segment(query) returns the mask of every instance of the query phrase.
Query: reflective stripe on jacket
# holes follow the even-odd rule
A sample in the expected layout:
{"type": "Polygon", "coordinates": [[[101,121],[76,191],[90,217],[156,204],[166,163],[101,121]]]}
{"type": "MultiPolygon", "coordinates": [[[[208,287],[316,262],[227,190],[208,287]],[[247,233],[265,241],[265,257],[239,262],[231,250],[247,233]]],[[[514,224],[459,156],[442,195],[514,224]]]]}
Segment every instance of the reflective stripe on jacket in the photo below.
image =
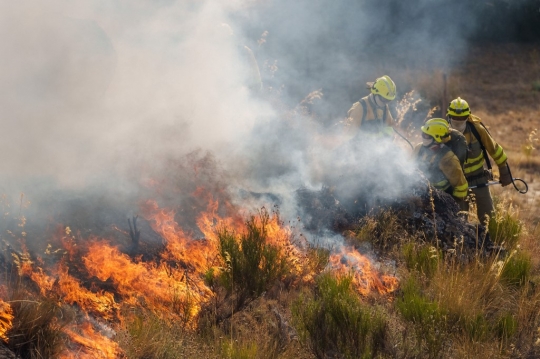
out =
{"type": "Polygon", "coordinates": [[[357,130],[359,134],[384,135],[389,136],[393,135],[393,119],[391,114],[387,105],[381,108],[375,104],[373,95],[371,94],[354,103],[348,112],[346,124],[357,130]]]}
{"type": "Polygon", "coordinates": [[[506,163],[507,157],[502,147],[494,140],[481,123],[479,118],[473,115],[470,115],[467,121],[467,126],[464,132],[468,147],[468,156],[464,166],[464,171],[466,178],[470,179],[471,185],[474,185],[487,182],[488,178],[484,175],[483,177],[485,160],[483,152],[480,143],[472,132],[470,126],[474,126],[477,131],[484,146],[487,152],[498,166],[502,166],[506,163]]]}
{"type": "Polygon", "coordinates": [[[414,151],[414,155],[418,162],[419,167],[424,173],[435,188],[445,191],[452,187],[452,195],[457,198],[466,198],[468,191],[468,185],[459,161],[455,154],[446,146],[442,144],[436,146],[428,147],[418,144],[414,151]]]}

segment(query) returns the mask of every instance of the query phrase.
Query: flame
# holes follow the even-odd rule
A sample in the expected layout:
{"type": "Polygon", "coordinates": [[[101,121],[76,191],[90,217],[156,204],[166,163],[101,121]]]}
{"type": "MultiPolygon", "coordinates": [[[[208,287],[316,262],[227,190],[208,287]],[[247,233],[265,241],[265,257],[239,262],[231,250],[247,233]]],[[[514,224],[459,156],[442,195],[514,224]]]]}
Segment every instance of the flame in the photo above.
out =
{"type": "Polygon", "coordinates": [[[394,276],[382,275],[373,267],[371,260],[367,257],[361,254],[354,247],[343,247],[340,253],[331,254],[329,261],[330,267],[335,270],[338,274],[345,275],[352,275],[353,279],[353,284],[358,292],[365,297],[375,289],[380,294],[386,294],[395,291],[399,285],[399,281],[394,276]]]}
{"type": "MultiPolygon", "coordinates": [[[[141,206],[141,212],[152,228],[163,240],[164,250],[151,259],[131,258],[109,239],[92,237],[82,240],[80,234],[74,235],[69,227],[59,227],[53,239],[63,249],[52,251],[50,244],[45,253],[62,259],[55,265],[48,268],[42,260],[34,262],[24,246],[22,254],[13,256],[20,274],[28,277],[37,284],[41,295],[55,298],[63,304],[78,305],[85,319],[80,320],[81,324],[64,330],[71,339],[71,350],[60,359],[85,358],[117,358],[123,354],[116,343],[96,328],[101,321],[115,326],[123,321],[121,313],[134,307],[146,309],[173,320],[181,320],[190,328],[195,328],[196,318],[204,304],[209,302],[214,294],[204,283],[204,274],[219,263],[219,229],[226,228],[235,233],[247,233],[245,218],[240,211],[227,202],[221,204],[202,187],[198,187],[193,194],[206,200],[207,208],[198,215],[196,223],[203,238],[195,238],[193,234],[186,231],[175,221],[175,210],[159,207],[156,201],[146,201],[141,206]]],[[[331,254],[329,268],[340,274],[353,276],[353,283],[358,293],[365,296],[375,291],[381,294],[394,292],[398,285],[398,280],[391,276],[381,275],[369,259],[351,247],[342,247],[339,253],[331,254]]],[[[291,228],[283,224],[277,214],[270,215],[263,209],[253,219],[258,227],[264,225],[268,242],[283,251],[300,281],[311,281],[316,274],[308,262],[305,247],[295,240],[291,228]]],[[[0,301],[0,339],[11,326],[10,308],[7,303],[0,301]]]]}
{"type": "Polygon", "coordinates": [[[122,353],[122,352],[117,343],[98,332],[96,332],[90,323],[86,322],[76,329],[65,329],[66,334],[68,334],[73,343],[78,343],[81,347],[79,350],[66,353],[59,359],[117,359],[122,353]],[[81,334],[77,333],[79,330],[81,334]]]}
{"type": "Polygon", "coordinates": [[[8,341],[6,334],[8,330],[12,327],[12,320],[14,319],[13,312],[11,306],[7,303],[0,299],[0,338],[6,342],[8,341]]]}
{"type": "Polygon", "coordinates": [[[153,310],[159,311],[173,315],[185,315],[184,310],[180,313],[173,309],[185,309],[186,304],[190,306],[187,314],[189,318],[195,317],[200,308],[200,303],[211,295],[210,290],[203,285],[202,280],[194,276],[189,283],[189,272],[178,268],[173,268],[164,263],[159,264],[149,263],[134,263],[129,256],[120,252],[117,248],[110,245],[105,242],[93,242],[89,247],[89,253],[83,257],[83,261],[89,273],[104,282],[110,280],[114,283],[117,293],[123,297],[123,301],[132,305],[145,306],[153,310]],[[189,303],[184,301],[189,299],[189,303]]]}

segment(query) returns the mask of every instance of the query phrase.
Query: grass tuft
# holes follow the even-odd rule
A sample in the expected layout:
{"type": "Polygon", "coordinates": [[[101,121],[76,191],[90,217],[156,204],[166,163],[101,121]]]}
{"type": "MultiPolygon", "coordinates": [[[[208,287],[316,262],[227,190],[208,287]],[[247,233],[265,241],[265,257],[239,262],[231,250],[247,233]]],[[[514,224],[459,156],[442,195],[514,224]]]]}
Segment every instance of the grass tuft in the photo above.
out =
{"type": "Polygon", "coordinates": [[[65,347],[65,337],[63,332],[63,328],[67,323],[61,308],[56,301],[49,299],[41,298],[34,300],[29,297],[21,291],[17,291],[10,302],[13,312],[14,317],[13,324],[7,335],[9,340],[8,347],[15,353],[21,357],[30,359],[53,358],[58,358],[65,347]]]}
{"type": "Polygon", "coordinates": [[[120,346],[128,358],[139,359],[174,359],[183,357],[181,335],[183,332],[182,327],[159,318],[156,314],[149,312],[139,312],[131,315],[126,321],[122,330],[117,337],[120,346]]]}
{"type": "Polygon", "coordinates": [[[523,229],[523,224],[518,217],[518,211],[512,204],[505,200],[496,203],[494,215],[490,219],[488,226],[489,233],[493,242],[500,245],[504,244],[507,249],[512,249],[516,247],[523,229]]]}
{"type": "Polygon", "coordinates": [[[522,286],[528,283],[531,273],[532,267],[532,263],[530,255],[524,252],[519,251],[511,256],[504,262],[501,273],[501,279],[503,282],[513,286],[522,286]]]}
{"type": "Polygon", "coordinates": [[[317,357],[322,358],[334,355],[345,358],[371,358],[376,356],[384,350],[387,340],[387,321],[383,314],[362,303],[352,288],[352,277],[348,276],[339,278],[328,272],[317,277],[315,293],[303,295],[293,303],[292,312],[300,336],[308,345],[317,357]]]}
{"type": "Polygon", "coordinates": [[[429,245],[419,245],[413,242],[410,242],[403,245],[402,250],[406,266],[410,270],[415,270],[423,274],[429,278],[433,277],[437,269],[442,256],[441,252],[434,247],[429,245]]]}

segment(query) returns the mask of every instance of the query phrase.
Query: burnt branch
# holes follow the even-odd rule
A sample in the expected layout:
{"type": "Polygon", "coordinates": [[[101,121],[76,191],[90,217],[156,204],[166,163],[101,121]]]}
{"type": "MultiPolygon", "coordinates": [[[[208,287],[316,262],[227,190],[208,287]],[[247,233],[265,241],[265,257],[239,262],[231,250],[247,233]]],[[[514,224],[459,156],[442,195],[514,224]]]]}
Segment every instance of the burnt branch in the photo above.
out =
{"type": "Polygon", "coordinates": [[[140,231],[137,227],[137,222],[138,216],[134,216],[133,218],[132,216],[132,220],[128,218],[128,222],[130,230],[129,233],[132,241],[132,245],[133,247],[137,247],[139,243],[140,235],[140,231]],[[133,220],[133,224],[132,226],[132,222],[133,220]]]}

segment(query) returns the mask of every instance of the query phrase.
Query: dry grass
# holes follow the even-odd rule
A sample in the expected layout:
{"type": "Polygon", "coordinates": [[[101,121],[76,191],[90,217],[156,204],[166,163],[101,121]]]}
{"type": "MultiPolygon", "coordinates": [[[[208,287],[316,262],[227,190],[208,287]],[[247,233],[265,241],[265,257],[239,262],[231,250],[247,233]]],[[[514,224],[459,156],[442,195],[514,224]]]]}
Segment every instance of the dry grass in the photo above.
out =
{"type": "Polygon", "coordinates": [[[14,319],[11,327],[7,334],[8,340],[8,347],[15,353],[23,358],[33,359],[52,358],[57,358],[65,348],[65,336],[62,329],[68,324],[72,317],[69,312],[62,309],[56,300],[32,295],[30,291],[19,281],[15,281],[11,283],[11,294],[8,302],[12,307],[14,319]]]}

